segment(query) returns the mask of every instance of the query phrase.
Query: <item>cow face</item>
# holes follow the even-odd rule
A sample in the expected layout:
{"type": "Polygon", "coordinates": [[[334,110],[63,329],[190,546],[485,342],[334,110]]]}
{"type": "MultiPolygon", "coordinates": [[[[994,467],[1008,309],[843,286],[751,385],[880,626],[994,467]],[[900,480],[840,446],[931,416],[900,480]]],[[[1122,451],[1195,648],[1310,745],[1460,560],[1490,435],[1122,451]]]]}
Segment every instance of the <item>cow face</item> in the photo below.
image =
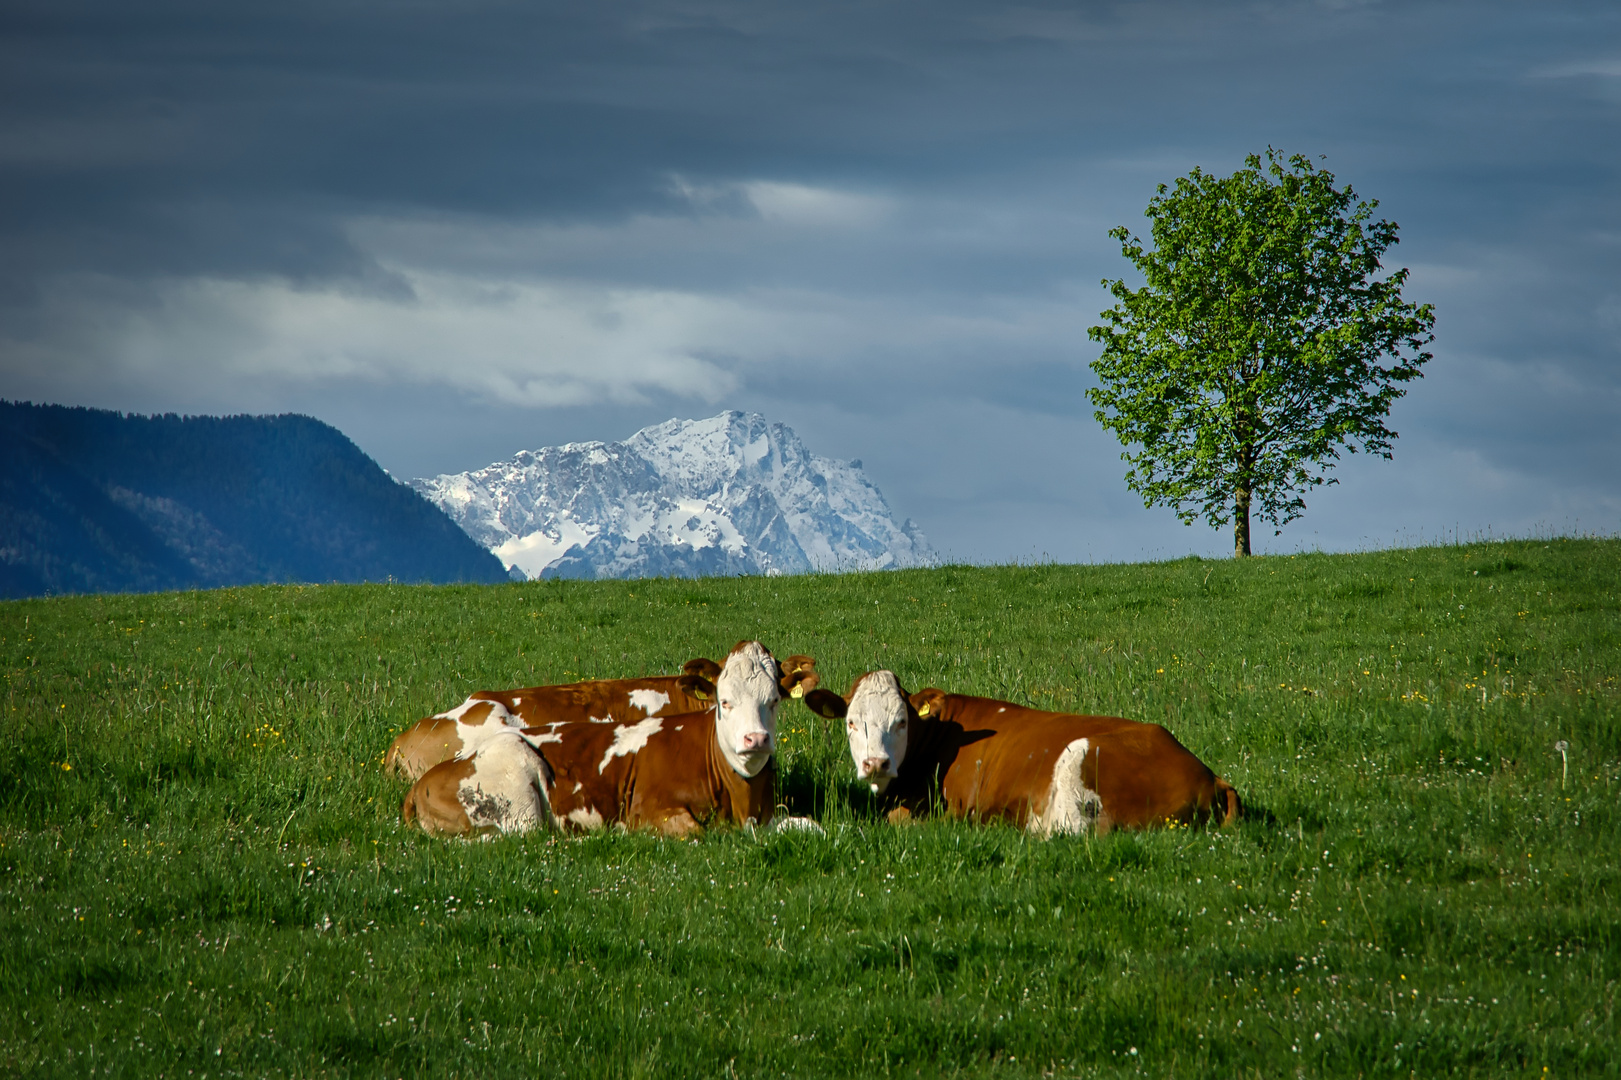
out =
{"type": "Polygon", "coordinates": [[[722,754],[735,771],[746,777],[754,777],[766,766],[775,747],[776,711],[780,701],[779,670],[773,655],[757,642],[744,642],[735,647],[727,657],[713,686],[716,714],[716,732],[722,754]]]}
{"type": "Polygon", "coordinates": [[[875,793],[882,793],[898,772],[906,754],[910,722],[909,700],[893,672],[881,670],[864,674],[856,683],[847,700],[827,691],[817,690],[806,695],[806,704],[814,711],[828,718],[841,718],[845,721],[851,756],[859,778],[869,784],[875,793]]]}

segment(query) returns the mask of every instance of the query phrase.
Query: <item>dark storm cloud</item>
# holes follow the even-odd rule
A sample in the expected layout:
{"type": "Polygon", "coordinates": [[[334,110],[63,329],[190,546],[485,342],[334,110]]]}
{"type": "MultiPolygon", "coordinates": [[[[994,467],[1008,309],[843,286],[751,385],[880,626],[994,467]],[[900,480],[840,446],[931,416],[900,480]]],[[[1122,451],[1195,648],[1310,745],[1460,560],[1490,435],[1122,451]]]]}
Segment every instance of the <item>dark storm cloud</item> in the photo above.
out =
{"type": "Polygon", "coordinates": [[[487,213],[612,214],[669,205],[666,175],[807,174],[934,183],[1017,174],[1032,165],[1152,147],[1187,147],[1189,136],[1222,145],[1249,126],[1262,142],[1276,136],[1280,121],[1327,113],[1350,135],[1385,143],[1397,118],[1383,116],[1422,64],[1425,101],[1400,103],[1415,127],[1453,107],[1477,128],[1492,121],[1478,95],[1496,79],[1524,74],[1473,69],[1465,33],[1526,33],[1514,48],[1532,62],[1566,58],[1535,39],[1554,35],[1527,17],[1482,19],[1483,6],[1338,10],[1326,5],[1097,4],[998,8],[977,4],[458,5],[291,5],[260,14],[228,5],[111,5],[11,7],[4,30],[13,180],[29,186],[47,220],[78,219],[86,203],[170,203],[222,193],[278,202],[291,196],[487,213]],[[1436,53],[1441,28],[1452,49],[1436,53]]]}
{"type": "MultiPolygon", "coordinates": [[[[1200,153],[1213,144],[1230,160],[1273,139],[1289,126],[1329,119],[1348,137],[1386,142],[1393,124],[1434,125],[1405,100],[1402,119],[1387,117],[1390,73],[1423,64],[1431,114],[1457,108],[1479,126],[1493,122],[1478,95],[1488,79],[1417,37],[1445,13],[1449,37],[1480,21],[1480,6],[1390,14],[1319,6],[1075,5],[1000,9],[978,4],[739,5],[294,5],[258,13],[231,5],[13,5],[4,28],[9,188],[29,201],[20,232],[75,229],[116,242],[165,234],[171,242],[145,250],[160,270],[186,269],[211,256],[234,273],[256,248],[268,269],[351,268],[339,244],[275,241],[277,212],[309,221],[367,206],[506,215],[599,216],[673,208],[667,176],[780,175],[948,190],[1003,185],[1041,167],[1161,148],[1200,153]],[[221,236],[208,211],[220,203],[258,205],[259,227],[221,236]],[[198,228],[186,231],[182,213],[197,204],[198,228]]],[[[1541,60],[1532,41],[1517,48],[1541,60]]]]}
{"type": "Polygon", "coordinates": [[[1340,490],[1315,493],[1303,542],[1336,546],[1424,527],[1431,507],[1499,528],[1580,516],[1591,527],[1620,528],[1621,404],[1621,16],[1611,4],[1148,3],[635,3],[7,4],[0,23],[0,395],[140,409],[306,410],[340,425],[399,475],[455,470],[564,438],[622,438],[641,423],[729,407],[757,408],[796,426],[819,452],[862,458],[893,500],[959,556],[1115,556],[1224,544],[1206,532],[1165,531],[1167,515],[1134,510],[1113,446],[1089,418],[1086,328],[1109,301],[1097,281],[1127,272],[1107,228],[1138,223],[1152,189],[1197,165],[1224,173],[1267,145],[1315,154],[1403,226],[1392,264],[1413,267],[1409,295],[1438,305],[1437,361],[1395,413],[1401,467],[1348,461],[1340,490]]]}

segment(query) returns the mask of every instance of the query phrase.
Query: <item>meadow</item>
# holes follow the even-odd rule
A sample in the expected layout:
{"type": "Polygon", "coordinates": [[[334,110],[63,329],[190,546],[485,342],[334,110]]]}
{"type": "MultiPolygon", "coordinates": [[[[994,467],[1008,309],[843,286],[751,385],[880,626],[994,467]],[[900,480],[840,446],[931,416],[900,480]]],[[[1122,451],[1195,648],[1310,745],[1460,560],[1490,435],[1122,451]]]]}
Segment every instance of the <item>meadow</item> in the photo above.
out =
{"type": "Polygon", "coordinates": [[[1621,541],[1550,539],[1351,554],[1097,566],[954,567],[882,574],[478,586],[292,586],[0,603],[0,1075],[117,1077],[1530,1076],[1621,1076],[1616,1006],[1621,967],[1621,541]],[[842,692],[865,669],[891,667],[904,683],[1161,723],[1240,790],[1250,813],[1238,827],[1035,841],[1012,829],[945,822],[890,828],[855,783],[842,732],[791,701],[781,711],[783,802],[822,821],[827,834],[716,832],[689,843],[623,833],[443,842],[398,825],[403,786],[378,768],[394,733],[476,690],[668,671],[748,638],[815,657],[826,684],[842,692]]]}

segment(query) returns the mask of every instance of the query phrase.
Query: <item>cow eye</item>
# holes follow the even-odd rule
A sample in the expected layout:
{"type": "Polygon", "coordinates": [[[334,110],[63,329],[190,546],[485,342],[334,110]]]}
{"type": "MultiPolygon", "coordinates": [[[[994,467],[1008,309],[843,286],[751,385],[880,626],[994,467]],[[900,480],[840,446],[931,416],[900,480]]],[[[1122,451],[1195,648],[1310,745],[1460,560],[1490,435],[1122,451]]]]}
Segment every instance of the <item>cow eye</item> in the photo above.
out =
{"type": "Polygon", "coordinates": [[[896,730],[905,730],[907,726],[907,721],[903,719],[896,724],[896,730]]]}

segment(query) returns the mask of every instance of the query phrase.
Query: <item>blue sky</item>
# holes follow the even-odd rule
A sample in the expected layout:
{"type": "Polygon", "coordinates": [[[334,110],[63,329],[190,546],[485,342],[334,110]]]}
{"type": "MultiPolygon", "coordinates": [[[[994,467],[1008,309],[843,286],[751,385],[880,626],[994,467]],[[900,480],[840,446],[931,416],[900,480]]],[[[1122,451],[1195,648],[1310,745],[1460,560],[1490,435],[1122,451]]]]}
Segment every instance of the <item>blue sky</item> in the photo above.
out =
{"type": "Polygon", "coordinates": [[[1388,263],[1412,268],[1407,297],[1436,305],[1435,358],[1394,412],[1395,460],[1348,459],[1281,537],[1258,528],[1258,551],[1345,550],[1474,535],[1621,531],[1621,9],[1612,3],[781,3],[522,3],[13,3],[0,16],[0,397],[152,412],[305,412],[338,426],[398,477],[458,471],[563,440],[621,439],[645,424],[739,407],[790,424],[816,453],[861,460],[900,515],[913,517],[946,556],[974,560],[1111,560],[1229,553],[1231,537],[1144,507],[1124,486],[1118,445],[1091,418],[1088,328],[1109,301],[1099,279],[1129,274],[1107,228],[1138,227],[1155,186],[1197,167],[1225,174],[1268,145],[1314,156],[1402,227],[1388,263]]]}

